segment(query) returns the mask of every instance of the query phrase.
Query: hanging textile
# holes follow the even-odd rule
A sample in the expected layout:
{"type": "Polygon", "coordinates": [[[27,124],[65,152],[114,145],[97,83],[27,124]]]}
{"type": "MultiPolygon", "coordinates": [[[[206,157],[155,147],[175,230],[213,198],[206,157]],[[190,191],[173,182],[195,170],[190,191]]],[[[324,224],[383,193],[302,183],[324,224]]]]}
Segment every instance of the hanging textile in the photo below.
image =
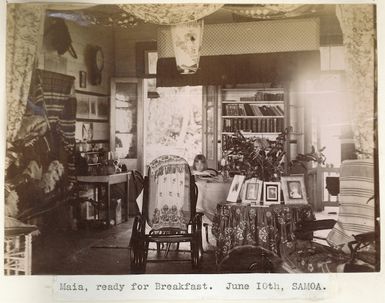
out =
{"type": "Polygon", "coordinates": [[[375,39],[374,16],[375,6],[370,4],[354,5],[344,5],[336,6],[336,13],[342,29],[345,52],[347,85],[350,93],[348,98],[352,101],[351,112],[354,135],[354,139],[356,144],[356,149],[359,153],[358,157],[367,158],[373,157],[374,141],[374,96],[375,52],[374,45],[375,39]]]}
{"type": "MultiPolygon", "coordinates": [[[[43,95],[46,113],[50,126],[51,131],[50,142],[52,157],[58,159],[67,168],[68,182],[76,183],[75,158],[75,134],[76,112],[76,99],[74,95],[74,77],[47,71],[38,70],[38,76],[41,80],[42,89],[38,89],[37,92],[41,92],[43,95]]],[[[41,101],[41,96],[34,99],[41,101]]]]}
{"type": "Polygon", "coordinates": [[[6,65],[6,87],[7,109],[7,141],[11,142],[15,139],[23,117],[26,107],[31,80],[33,70],[39,43],[39,35],[43,19],[44,6],[35,4],[7,4],[6,65]]]}
{"type": "Polygon", "coordinates": [[[189,4],[176,4],[119,4],[118,6],[125,11],[149,23],[165,25],[172,25],[191,22],[192,21],[196,21],[215,12],[223,6],[223,4],[205,4],[201,3],[189,4]]]}

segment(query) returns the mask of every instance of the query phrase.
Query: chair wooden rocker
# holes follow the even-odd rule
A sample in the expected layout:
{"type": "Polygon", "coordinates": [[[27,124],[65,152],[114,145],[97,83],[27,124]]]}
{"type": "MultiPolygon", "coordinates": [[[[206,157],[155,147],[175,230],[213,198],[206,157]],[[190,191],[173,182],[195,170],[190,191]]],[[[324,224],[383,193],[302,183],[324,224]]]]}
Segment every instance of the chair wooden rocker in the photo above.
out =
{"type": "MultiPolygon", "coordinates": [[[[191,260],[193,268],[199,267],[202,256],[202,214],[196,213],[197,188],[188,164],[184,159],[178,156],[169,155],[159,157],[151,162],[148,169],[148,175],[144,178],[143,201],[142,213],[135,217],[130,244],[131,273],[144,273],[146,269],[146,263],[154,260],[147,260],[149,247],[150,242],[156,243],[158,252],[161,244],[167,244],[167,250],[171,243],[190,242],[191,252],[191,260]],[[149,232],[146,232],[146,224],[150,227],[149,232]]],[[[176,261],[164,259],[155,261],[176,261]]]]}
{"type": "Polygon", "coordinates": [[[340,201],[339,212],[337,221],[329,219],[304,222],[297,226],[294,241],[281,244],[280,252],[286,268],[292,272],[351,272],[374,271],[378,270],[379,260],[375,245],[374,193],[374,166],[372,160],[347,160],[342,163],[340,170],[340,201]],[[313,231],[331,229],[326,238],[313,237],[313,231]],[[321,239],[326,241],[326,245],[313,239],[321,239]]]}

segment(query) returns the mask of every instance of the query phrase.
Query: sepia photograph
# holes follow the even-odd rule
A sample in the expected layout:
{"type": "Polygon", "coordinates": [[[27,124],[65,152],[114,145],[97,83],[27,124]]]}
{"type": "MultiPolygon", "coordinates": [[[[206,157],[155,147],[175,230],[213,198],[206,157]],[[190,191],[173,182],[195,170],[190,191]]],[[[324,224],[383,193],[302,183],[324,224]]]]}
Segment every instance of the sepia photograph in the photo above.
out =
{"type": "Polygon", "coordinates": [[[263,202],[265,205],[280,204],[281,185],[280,182],[264,182],[263,185],[263,198],[264,196],[263,202]]]}
{"type": "MultiPolygon", "coordinates": [[[[281,183],[283,194],[285,204],[307,204],[308,202],[306,191],[305,187],[306,188],[304,180],[304,176],[300,175],[302,176],[282,176],[281,179],[281,183]]],[[[328,178],[327,176],[325,179],[325,184],[326,182],[326,178],[328,178]]]]}
{"type": "Polygon", "coordinates": [[[239,175],[235,175],[232,180],[232,182],[228,193],[227,200],[227,201],[232,202],[237,202],[239,198],[240,193],[242,188],[242,185],[245,179],[245,176],[239,175]]]}
{"type": "Polygon", "coordinates": [[[137,277],[166,274],[179,278],[185,275],[260,274],[339,273],[379,273],[381,268],[380,191],[378,116],[377,5],[372,3],[234,3],[98,3],[10,1],[5,4],[6,31],[4,84],[6,113],[4,182],[4,275],[50,276],[117,275],[137,277]]]}
{"type": "Polygon", "coordinates": [[[261,199],[261,195],[262,191],[263,181],[259,180],[255,178],[250,178],[252,179],[249,179],[244,182],[241,194],[242,194],[242,202],[245,203],[251,203],[255,204],[259,203],[261,199]]]}

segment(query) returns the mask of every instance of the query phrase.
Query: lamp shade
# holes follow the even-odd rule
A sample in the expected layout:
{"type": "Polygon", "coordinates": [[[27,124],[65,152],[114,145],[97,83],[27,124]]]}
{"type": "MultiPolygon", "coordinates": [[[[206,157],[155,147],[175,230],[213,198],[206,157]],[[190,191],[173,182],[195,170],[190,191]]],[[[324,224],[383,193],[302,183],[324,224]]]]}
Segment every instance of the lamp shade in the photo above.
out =
{"type": "Polygon", "coordinates": [[[176,60],[177,69],[179,73],[184,74],[194,74],[198,70],[199,66],[199,62],[202,42],[203,32],[203,27],[204,23],[203,20],[199,20],[183,24],[180,24],[171,26],[171,32],[173,48],[176,60]]]}

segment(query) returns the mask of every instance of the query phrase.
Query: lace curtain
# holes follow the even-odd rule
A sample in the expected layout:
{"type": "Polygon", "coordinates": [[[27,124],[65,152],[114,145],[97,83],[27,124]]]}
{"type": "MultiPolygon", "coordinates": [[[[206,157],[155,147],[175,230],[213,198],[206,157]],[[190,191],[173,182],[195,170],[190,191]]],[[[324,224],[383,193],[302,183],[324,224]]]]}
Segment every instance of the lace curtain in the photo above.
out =
{"type": "Polygon", "coordinates": [[[43,18],[43,13],[44,9],[42,5],[22,4],[8,4],[7,7],[6,66],[6,88],[7,110],[7,142],[12,142],[15,138],[19,129],[25,111],[35,59],[37,53],[39,42],[39,35],[43,18]]]}
{"type": "Polygon", "coordinates": [[[223,6],[223,4],[206,4],[199,3],[195,4],[123,4],[117,5],[122,9],[128,13],[136,16],[146,22],[164,25],[172,25],[191,22],[192,21],[196,21],[215,12],[223,6]]]}
{"type": "Polygon", "coordinates": [[[272,19],[285,18],[296,17],[307,14],[314,13],[319,5],[290,4],[252,4],[248,5],[227,5],[222,8],[226,10],[238,15],[250,18],[259,19],[272,19]]]}
{"type": "Polygon", "coordinates": [[[346,67],[346,76],[348,88],[350,93],[349,97],[352,101],[352,123],[356,148],[362,157],[372,157],[374,146],[374,86],[374,62],[375,58],[374,43],[375,36],[374,21],[374,6],[368,4],[364,5],[338,5],[336,9],[337,16],[340,23],[343,34],[343,42],[345,47],[346,67]]]}
{"type": "Polygon", "coordinates": [[[246,17],[258,19],[274,19],[281,18],[296,17],[317,12],[319,5],[289,4],[252,4],[248,5],[216,4],[213,3],[209,4],[195,3],[197,4],[123,4],[117,5],[122,9],[128,13],[149,23],[152,23],[164,25],[172,25],[196,21],[204,17],[213,13],[222,8],[235,14],[246,17]]]}

